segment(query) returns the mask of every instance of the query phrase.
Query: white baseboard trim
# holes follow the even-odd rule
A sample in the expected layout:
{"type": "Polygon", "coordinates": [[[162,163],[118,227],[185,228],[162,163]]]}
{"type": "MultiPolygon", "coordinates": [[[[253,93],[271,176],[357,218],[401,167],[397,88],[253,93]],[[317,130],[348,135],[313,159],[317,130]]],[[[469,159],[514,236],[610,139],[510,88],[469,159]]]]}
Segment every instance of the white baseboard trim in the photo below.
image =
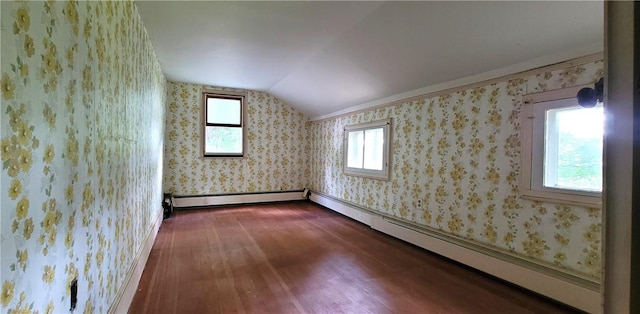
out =
{"type": "Polygon", "coordinates": [[[270,192],[252,193],[230,194],[212,195],[174,196],[173,203],[175,207],[199,207],[206,206],[227,205],[242,204],[271,202],[288,201],[303,200],[307,198],[303,196],[303,190],[298,191],[278,191],[270,192]]]}
{"type": "Polygon", "coordinates": [[[150,230],[146,237],[141,249],[135,259],[128,272],[124,283],[119,290],[113,303],[107,312],[110,314],[125,314],[127,313],[135,295],[140,280],[151,250],[156,238],[160,226],[163,220],[163,210],[159,210],[153,222],[150,230]]]}
{"type": "Polygon", "coordinates": [[[502,254],[498,252],[492,253],[489,249],[479,246],[475,249],[471,249],[472,243],[464,246],[448,241],[445,236],[437,236],[412,227],[408,224],[346,203],[313,191],[309,199],[314,202],[365,224],[376,230],[405,241],[499,278],[581,310],[591,313],[602,313],[601,297],[598,285],[577,278],[571,281],[559,275],[553,275],[557,270],[546,269],[542,266],[502,254]]]}
{"type": "Polygon", "coordinates": [[[353,207],[349,205],[338,201],[331,198],[320,195],[316,192],[312,192],[310,196],[311,201],[328,208],[334,211],[372,227],[372,214],[358,209],[353,207]]]}

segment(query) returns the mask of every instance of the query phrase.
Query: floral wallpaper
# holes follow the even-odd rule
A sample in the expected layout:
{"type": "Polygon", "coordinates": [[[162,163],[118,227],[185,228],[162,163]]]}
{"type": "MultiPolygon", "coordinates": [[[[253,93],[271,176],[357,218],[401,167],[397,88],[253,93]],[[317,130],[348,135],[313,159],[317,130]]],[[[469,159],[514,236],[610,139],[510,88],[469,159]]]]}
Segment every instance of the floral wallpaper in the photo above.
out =
{"type": "Polygon", "coordinates": [[[1,39],[0,98],[1,102],[0,149],[2,164],[0,186],[1,205],[0,310],[4,313],[64,313],[70,310],[70,281],[78,278],[78,304],[75,312],[106,313],[115,300],[153,222],[161,212],[165,84],[165,80],[154,52],[133,2],[23,1],[1,1],[1,39]]]}
{"type": "Polygon", "coordinates": [[[556,71],[549,71],[526,77],[409,102],[396,106],[377,109],[312,123],[310,161],[311,172],[310,185],[312,189],[355,204],[499,250],[510,252],[531,260],[596,281],[601,276],[601,208],[586,208],[525,200],[519,196],[520,147],[519,134],[519,121],[523,94],[551,90],[594,82],[603,75],[603,62],[599,61],[556,71]],[[374,121],[385,118],[393,118],[392,173],[390,182],[343,175],[343,151],[342,130],[345,125],[374,121]]]}
{"type": "Polygon", "coordinates": [[[243,92],[240,90],[205,86],[193,84],[168,82],[165,140],[165,159],[164,190],[180,195],[215,194],[242,192],[257,192],[301,189],[307,186],[307,179],[310,175],[308,166],[309,140],[309,119],[276,98],[264,92],[246,91],[246,152],[244,158],[204,158],[201,145],[202,120],[202,109],[201,94],[204,89],[210,90],[243,92]]]}

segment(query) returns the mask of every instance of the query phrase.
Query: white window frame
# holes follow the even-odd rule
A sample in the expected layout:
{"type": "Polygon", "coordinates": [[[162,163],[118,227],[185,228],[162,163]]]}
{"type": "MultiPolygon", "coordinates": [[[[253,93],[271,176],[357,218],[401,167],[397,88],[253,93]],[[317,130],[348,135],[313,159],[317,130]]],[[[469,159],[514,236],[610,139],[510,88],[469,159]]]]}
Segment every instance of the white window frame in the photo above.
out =
{"type": "Polygon", "coordinates": [[[245,121],[246,109],[246,93],[240,93],[212,91],[203,90],[202,95],[202,116],[201,141],[203,156],[205,158],[243,158],[246,153],[246,126],[245,121]],[[240,128],[242,133],[242,152],[238,153],[226,153],[206,152],[206,126],[215,126],[240,128]],[[214,98],[231,99],[240,101],[240,124],[232,124],[210,123],[207,120],[207,98],[214,98]]]}
{"type": "Polygon", "coordinates": [[[602,205],[602,193],[579,190],[545,187],[544,180],[545,121],[544,113],[549,109],[566,107],[577,104],[576,94],[581,88],[592,87],[592,84],[574,87],[551,91],[525,95],[523,99],[524,103],[521,119],[521,155],[522,161],[520,189],[523,198],[549,202],[593,207],[602,205]]]}
{"type": "Polygon", "coordinates": [[[344,126],[343,165],[343,171],[345,175],[349,175],[382,180],[389,180],[390,178],[391,128],[391,119],[378,120],[371,122],[353,125],[344,126]],[[349,147],[349,132],[364,131],[374,129],[381,129],[383,130],[384,143],[383,150],[383,161],[382,170],[374,170],[361,168],[347,167],[349,147]]]}

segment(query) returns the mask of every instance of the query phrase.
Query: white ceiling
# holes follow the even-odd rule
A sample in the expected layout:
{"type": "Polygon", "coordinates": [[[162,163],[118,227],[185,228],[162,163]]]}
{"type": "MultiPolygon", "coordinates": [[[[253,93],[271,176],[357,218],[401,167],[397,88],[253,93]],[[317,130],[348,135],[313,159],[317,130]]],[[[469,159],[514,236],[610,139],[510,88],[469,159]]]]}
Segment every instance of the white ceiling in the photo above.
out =
{"type": "Polygon", "coordinates": [[[311,117],[322,116],[354,106],[417,89],[520,63],[543,56],[570,51],[600,50],[603,42],[603,3],[598,1],[580,2],[453,2],[364,2],[267,2],[136,1],[137,6],[166,76],[171,81],[250,89],[269,92],[311,117]]]}

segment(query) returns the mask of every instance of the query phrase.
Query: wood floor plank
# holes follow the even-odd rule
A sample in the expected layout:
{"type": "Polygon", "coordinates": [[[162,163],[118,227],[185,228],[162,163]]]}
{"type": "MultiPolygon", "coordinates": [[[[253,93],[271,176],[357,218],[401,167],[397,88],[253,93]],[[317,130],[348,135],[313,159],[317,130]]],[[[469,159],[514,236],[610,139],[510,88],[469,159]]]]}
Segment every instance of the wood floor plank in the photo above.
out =
{"type": "Polygon", "coordinates": [[[163,223],[154,244],[129,313],[493,313],[575,313],[575,311],[523,290],[376,231],[364,225],[311,203],[295,202],[180,211],[163,223]]]}

